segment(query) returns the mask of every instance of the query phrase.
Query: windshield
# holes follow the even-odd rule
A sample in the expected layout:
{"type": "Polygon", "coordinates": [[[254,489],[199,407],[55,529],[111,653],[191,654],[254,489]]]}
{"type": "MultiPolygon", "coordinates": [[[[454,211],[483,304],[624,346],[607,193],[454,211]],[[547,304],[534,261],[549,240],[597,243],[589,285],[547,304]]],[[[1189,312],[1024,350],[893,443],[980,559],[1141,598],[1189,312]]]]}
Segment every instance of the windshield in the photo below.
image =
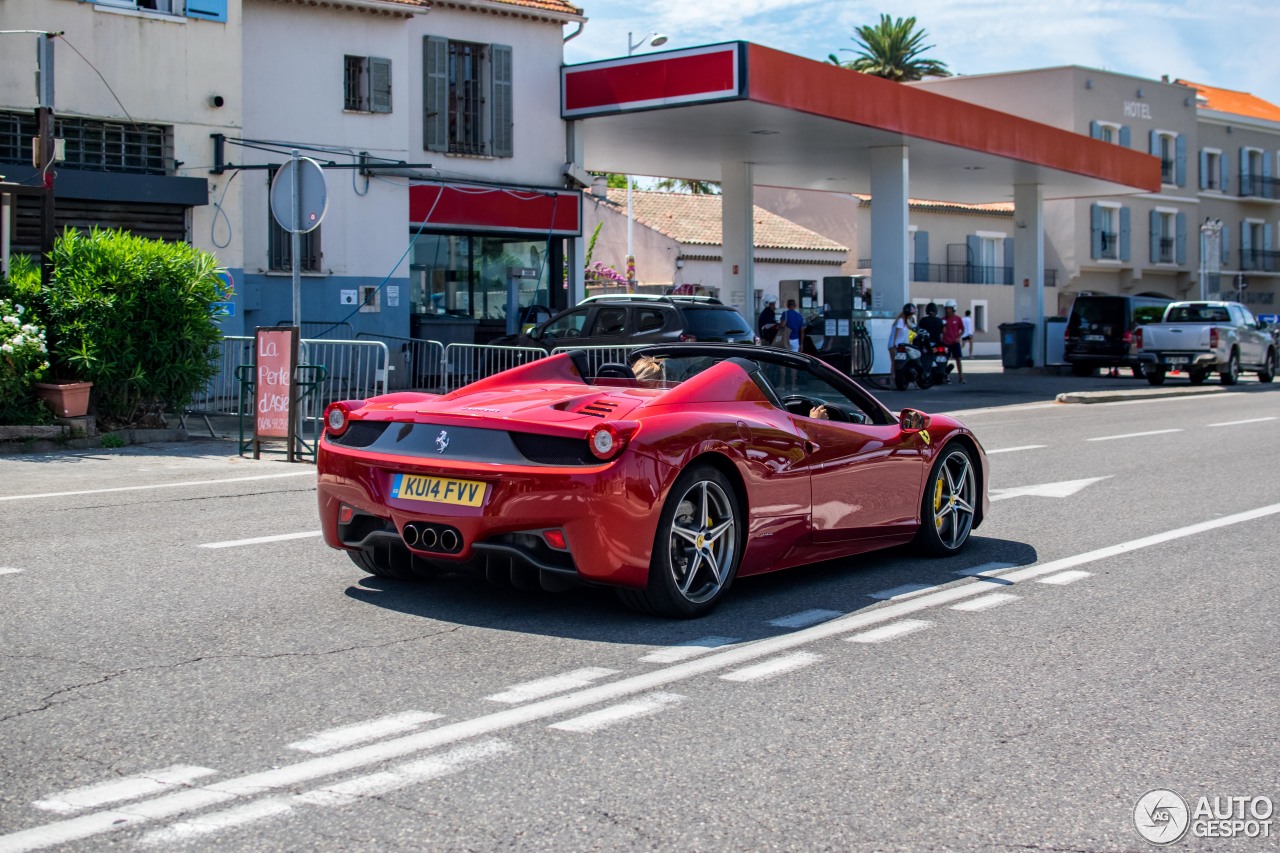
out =
{"type": "Polygon", "coordinates": [[[1196,305],[1171,306],[1164,321],[1171,323],[1230,323],[1230,317],[1228,309],[1224,306],[1196,305]]]}

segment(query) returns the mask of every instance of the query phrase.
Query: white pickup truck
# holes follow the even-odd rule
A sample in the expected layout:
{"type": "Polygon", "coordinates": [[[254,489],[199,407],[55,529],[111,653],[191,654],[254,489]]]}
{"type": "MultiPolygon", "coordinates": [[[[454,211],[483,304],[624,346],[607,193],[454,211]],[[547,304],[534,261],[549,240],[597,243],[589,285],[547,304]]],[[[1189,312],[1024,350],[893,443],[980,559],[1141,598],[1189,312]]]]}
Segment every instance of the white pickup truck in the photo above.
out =
{"type": "Polygon", "coordinates": [[[1211,301],[1181,301],[1168,304],[1161,323],[1140,326],[1133,332],[1134,344],[1143,373],[1151,385],[1162,385],[1168,372],[1176,371],[1186,373],[1192,385],[1202,384],[1210,372],[1217,372],[1223,385],[1235,385],[1242,370],[1256,371],[1261,382],[1272,382],[1277,370],[1277,347],[1272,335],[1243,305],[1235,302],[1211,301]]]}

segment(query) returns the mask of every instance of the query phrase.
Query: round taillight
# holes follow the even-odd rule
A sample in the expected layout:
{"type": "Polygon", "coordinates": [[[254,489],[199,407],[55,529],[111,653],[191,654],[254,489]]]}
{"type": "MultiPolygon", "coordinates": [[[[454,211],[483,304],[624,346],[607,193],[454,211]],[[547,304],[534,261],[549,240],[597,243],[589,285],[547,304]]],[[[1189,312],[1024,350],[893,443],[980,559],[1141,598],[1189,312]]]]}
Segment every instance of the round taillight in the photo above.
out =
{"type": "Polygon", "coordinates": [[[335,404],[330,406],[325,416],[326,427],[329,433],[333,435],[340,435],[345,431],[348,421],[346,410],[335,404]]]}
{"type": "Polygon", "coordinates": [[[591,453],[597,458],[603,460],[611,459],[621,451],[623,443],[617,430],[610,424],[601,424],[594,427],[588,435],[588,442],[591,453]]]}

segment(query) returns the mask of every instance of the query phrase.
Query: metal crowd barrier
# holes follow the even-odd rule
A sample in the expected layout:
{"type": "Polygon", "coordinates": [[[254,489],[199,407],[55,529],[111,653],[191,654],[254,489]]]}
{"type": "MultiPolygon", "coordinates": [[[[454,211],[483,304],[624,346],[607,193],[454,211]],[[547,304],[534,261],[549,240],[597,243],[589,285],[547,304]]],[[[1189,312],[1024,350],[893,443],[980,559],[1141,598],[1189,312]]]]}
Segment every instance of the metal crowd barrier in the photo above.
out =
{"type": "Polygon", "coordinates": [[[372,339],[384,342],[389,350],[389,369],[387,389],[392,391],[405,390],[421,390],[436,391],[444,388],[443,371],[445,360],[445,345],[438,341],[361,332],[356,335],[357,340],[372,339]]]}
{"type": "Polygon", "coordinates": [[[487,377],[504,370],[546,357],[548,353],[540,348],[516,347],[456,343],[445,346],[442,386],[447,393],[479,379],[487,377]]]}
{"type": "Polygon", "coordinates": [[[581,347],[565,346],[554,348],[550,353],[554,355],[575,350],[584,351],[593,370],[605,363],[627,363],[630,353],[644,345],[619,345],[617,346],[589,346],[581,347]]]}

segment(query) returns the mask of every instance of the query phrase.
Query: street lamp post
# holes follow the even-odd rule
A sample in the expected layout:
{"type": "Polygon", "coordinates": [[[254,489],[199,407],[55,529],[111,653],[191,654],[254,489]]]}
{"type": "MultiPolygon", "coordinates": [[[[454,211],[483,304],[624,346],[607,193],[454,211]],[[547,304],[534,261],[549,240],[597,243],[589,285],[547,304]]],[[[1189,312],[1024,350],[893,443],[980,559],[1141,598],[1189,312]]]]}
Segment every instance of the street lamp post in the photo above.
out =
{"type": "MultiPolygon", "coordinates": [[[[627,187],[627,250],[626,263],[628,291],[635,287],[635,262],[633,238],[633,181],[629,173],[626,177],[627,187]]],[[[668,39],[666,35],[655,31],[647,33],[638,40],[632,40],[633,33],[629,31],[627,37],[629,58],[639,48],[647,44],[654,47],[660,46],[666,43],[668,39]]]]}
{"type": "Polygon", "coordinates": [[[1207,218],[1200,228],[1201,237],[1200,278],[1199,299],[1203,301],[1208,298],[1208,279],[1210,275],[1220,275],[1222,222],[1218,219],[1207,218]]]}

